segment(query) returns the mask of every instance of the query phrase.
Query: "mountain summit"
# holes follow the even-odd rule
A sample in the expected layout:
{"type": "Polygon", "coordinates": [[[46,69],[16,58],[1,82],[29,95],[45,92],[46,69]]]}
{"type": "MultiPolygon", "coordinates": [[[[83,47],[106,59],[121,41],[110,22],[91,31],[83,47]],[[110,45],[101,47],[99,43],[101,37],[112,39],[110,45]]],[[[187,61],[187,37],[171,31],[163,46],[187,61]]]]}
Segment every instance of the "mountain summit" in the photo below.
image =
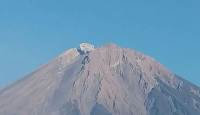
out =
{"type": "Polygon", "coordinates": [[[176,75],[162,65],[154,59],[141,53],[128,48],[122,48],[112,43],[104,45],[98,48],[94,49],[94,46],[86,43],[80,45],[80,49],[73,48],[66,51],[48,63],[39,68],[33,72],[25,76],[11,84],[0,89],[0,115],[200,115],[200,88],[176,75]]]}

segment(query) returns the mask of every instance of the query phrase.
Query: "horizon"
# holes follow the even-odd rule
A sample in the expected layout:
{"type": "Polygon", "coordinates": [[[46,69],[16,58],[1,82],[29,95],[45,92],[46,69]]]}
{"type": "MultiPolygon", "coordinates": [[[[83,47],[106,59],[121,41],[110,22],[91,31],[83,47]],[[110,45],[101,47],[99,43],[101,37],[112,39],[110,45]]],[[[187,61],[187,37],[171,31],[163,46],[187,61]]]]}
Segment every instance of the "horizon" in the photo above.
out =
{"type": "Polygon", "coordinates": [[[78,47],[80,43],[84,42],[92,44],[96,47],[95,48],[107,43],[114,43],[121,47],[126,47],[150,56],[159,62],[172,72],[200,87],[200,67],[199,63],[200,55],[200,12],[199,1],[190,2],[185,0],[181,1],[148,1],[144,2],[140,1],[128,1],[124,2],[120,1],[115,2],[109,1],[81,1],[77,2],[60,0],[62,1],[38,1],[40,0],[32,1],[21,0],[12,2],[6,1],[1,1],[0,4],[0,54],[0,87],[10,83],[28,74],[37,68],[53,59],[69,48],[78,47]]]}

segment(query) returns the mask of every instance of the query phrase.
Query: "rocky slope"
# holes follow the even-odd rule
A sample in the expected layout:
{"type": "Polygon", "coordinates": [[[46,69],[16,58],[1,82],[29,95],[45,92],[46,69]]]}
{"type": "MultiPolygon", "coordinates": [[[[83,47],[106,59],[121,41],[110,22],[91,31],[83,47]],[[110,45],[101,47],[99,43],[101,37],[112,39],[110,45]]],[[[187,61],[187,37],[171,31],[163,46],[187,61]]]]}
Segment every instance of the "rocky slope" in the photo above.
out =
{"type": "Polygon", "coordinates": [[[158,62],[152,58],[139,52],[126,48],[121,48],[114,44],[106,44],[94,50],[94,46],[89,44],[81,44],[79,49],[73,48],[68,50],[48,63],[39,68],[35,71],[11,84],[0,89],[0,115],[200,115],[200,88],[176,75],[163,66],[158,62]]]}

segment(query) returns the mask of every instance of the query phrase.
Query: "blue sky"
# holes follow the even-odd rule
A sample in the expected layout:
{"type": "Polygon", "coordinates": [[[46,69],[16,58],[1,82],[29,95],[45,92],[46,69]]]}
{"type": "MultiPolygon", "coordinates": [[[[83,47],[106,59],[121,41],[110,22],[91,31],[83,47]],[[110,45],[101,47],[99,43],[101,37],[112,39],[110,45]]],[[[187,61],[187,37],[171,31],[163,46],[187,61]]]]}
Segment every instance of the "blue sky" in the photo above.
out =
{"type": "Polygon", "coordinates": [[[35,70],[39,66],[49,61],[64,51],[72,47],[77,47],[82,42],[88,42],[95,45],[97,47],[103,44],[112,42],[122,47],[128,47],[148,55],[156,59],[173,72],[192,82],[199,86],[200,86],[200,14],[200,0],[195,0],[191,1],[185,0],[170,0],[166,1],[162,0],[100,0],[94,0],[90,1],[86,0],[82,1],[66,0],[1,0],[0,3],[0,86],[4,85],[35,70]]]}

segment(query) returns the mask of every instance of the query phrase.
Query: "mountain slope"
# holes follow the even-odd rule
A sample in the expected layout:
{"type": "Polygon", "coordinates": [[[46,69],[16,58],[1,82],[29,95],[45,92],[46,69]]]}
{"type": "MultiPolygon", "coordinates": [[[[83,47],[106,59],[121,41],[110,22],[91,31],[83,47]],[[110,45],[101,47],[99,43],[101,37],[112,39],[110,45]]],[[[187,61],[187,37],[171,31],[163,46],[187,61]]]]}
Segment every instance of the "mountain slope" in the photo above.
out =
{"type": "Polygon", "coordinates": [[[106,44],[96,49],[92,49],[84,44],[83,43],[80,50],[73,48],[68,50],[50,62],[39,68],[35,71],[28,75],[5,87],[0,90],[0,114],[3,115],[200,115],[200,88],[174,74],[155,60],[150,57],[128,48],[121,48],[114,44],[106,44]]]}

